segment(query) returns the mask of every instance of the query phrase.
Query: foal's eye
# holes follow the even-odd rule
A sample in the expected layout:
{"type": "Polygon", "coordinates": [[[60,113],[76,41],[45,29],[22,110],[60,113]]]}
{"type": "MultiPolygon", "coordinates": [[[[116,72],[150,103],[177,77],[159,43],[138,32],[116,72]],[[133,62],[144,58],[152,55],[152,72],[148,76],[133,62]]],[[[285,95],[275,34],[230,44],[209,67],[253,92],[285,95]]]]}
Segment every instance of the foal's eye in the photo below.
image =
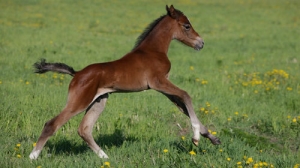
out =
{"type": "Polygon", "coordinates": [[[191,24],[184,24],[183,27],[187,30],[189,30],[191,26],[189,25],[191,24]]]}

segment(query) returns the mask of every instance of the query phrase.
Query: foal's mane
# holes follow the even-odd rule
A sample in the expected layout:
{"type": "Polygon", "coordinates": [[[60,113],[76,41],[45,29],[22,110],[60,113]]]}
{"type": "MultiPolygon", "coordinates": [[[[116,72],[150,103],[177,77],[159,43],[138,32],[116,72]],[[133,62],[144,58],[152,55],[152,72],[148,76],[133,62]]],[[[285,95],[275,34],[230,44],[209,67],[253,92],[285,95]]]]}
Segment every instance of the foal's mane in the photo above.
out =
{"type": "Polygon", "coordinates": [[[161,16],[148,25],[144,30],[142,34],[140,34],[140,35],[137,39],[135,45],[132,50],[133,50],[138,47],[141,43],[150,33],[154,28],[166,15],[163,15],[161,16]]]}

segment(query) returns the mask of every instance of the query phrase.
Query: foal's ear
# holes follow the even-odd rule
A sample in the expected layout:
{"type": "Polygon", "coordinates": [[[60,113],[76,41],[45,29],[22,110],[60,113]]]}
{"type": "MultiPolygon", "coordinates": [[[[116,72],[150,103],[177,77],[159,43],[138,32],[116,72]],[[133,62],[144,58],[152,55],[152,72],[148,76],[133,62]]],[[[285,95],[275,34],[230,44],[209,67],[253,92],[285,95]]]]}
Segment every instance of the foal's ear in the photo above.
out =
{"type": "Polygon", "coordinates": [[[178,14],[176,10],[172,4],[169,8],[167,4],[166,6],[166,9],[169,16],[172,17],[172,18],[177,20],[178,18],[178,14]]]}

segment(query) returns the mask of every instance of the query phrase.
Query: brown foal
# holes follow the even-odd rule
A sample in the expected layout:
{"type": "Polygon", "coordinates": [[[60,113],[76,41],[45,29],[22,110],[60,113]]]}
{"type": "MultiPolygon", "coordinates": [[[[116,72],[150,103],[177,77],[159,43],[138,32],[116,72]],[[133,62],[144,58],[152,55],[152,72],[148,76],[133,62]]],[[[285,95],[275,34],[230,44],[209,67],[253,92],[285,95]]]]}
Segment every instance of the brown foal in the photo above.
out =
{"type": "Polygon", "coordinates": [[[62,63],[47,63],[43,60],[34,64],[37,73],[44,73],[48,71],[52,71],[71,75],[73,78],[70,83],[69,88],[67,103],[61,113],[52,119],[45,123],[43,130],[34,148],[29,157],[32,159],[37,159],[42,149],[49,138],[63,125],[72,117],[85,110],[87,110],[77,132],[93,151],[101,158],[109,158],[104,152],[96,143],[92,135],[92,130],[95,123],[105,106],[109,93],[118,92],[135,92],[150,89],[154,89],[168,97],[180,110],[190,118],[193,131],[193,136],[192,141],[197,146],[200,139],[200,134],[205,137],[210,139],[213,144],[220,144],[219,139],[209,133],[207,129],[198,119],[193,108],[191,99],[187,92],[178,88],[168,80],[168,76],[171,66],[171,64],[167,56],[168,49],[171,41],[175,39],[197,50],[202,49],[204,44],[203,40],[193,28],[187,17],[180,11],[176,9],[171,5],[170,7],[166,6],[167,14],[162,16],[153,22],[141,35],[132,51],[121,58],[111,62],[92,64],[79,71],[74,71],[72,67],[62,63]]]}

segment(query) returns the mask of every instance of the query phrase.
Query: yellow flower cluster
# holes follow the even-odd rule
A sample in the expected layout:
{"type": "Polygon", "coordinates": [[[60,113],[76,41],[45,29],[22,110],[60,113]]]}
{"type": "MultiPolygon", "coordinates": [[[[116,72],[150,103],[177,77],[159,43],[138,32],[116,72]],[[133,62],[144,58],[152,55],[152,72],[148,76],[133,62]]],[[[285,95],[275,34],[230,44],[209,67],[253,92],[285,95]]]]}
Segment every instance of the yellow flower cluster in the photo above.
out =
{"type": "MultiPolygon", "coordinates": [[[[21,146],[21,144],[19,143],[15,145],[17,146],[13,149],[15,149],[15,151],[19,151],[19,150],[21,146]]],[[[16,158],[20,158],[23,157],[19,154],[15,155],[18,157],[16,158]]]]}
{"type": "Polygon", "coordinates": [[[248,115],[246,114],[244,114],[240,115],[239,112],[235,111],[237,112],[234,112],[234,116],[232,118],[231,116],[227,118],[227,121],[231,122],[233,120],[234,121],[247,120],[248,119],[248,115]]]}
{"type": "MultiPolygon", "coordinates": [[[[65,78],[65,75],[64,74],[52,73],[52,78],[54,79],[55,83],[55,85],[62,85],[65,78]]],[[[43,78],[48,78],[48,75],[46,74],[37,74],[38,77],[43,78]]]]}
{"type": "MultiPolygon", "coordinates": [[[[280,85],[282,84],[286,84],[288,79],[289,79],[289,74],[283,70],[274,69],[271,71],[269,71],[263,74],[263,75],[258,72],[250,73],[249,74],[245,73],[238,79],[237,79],[235,83],[238,84],[240,84],[245,87],[251,86],[254,87],[259,86],[263,88],[267,91],[274,90],[278,90],[280,85]]],[[[285,88],[289,91],[290,91],[294,88],[290,87],[285,88]]],[[[258,93],[258,90],[255,90],[254,93],[258,93]]]]}
{"type": "Polygon", "coordinates": [[[243,159],[243,161],[240,161],[236,163],[238,168],[242,168],[244,166],[248,167],[251,166],[254,168],[263,167],[267,167],[274,168],[274,165],[266,162],[261,161],[255,162],[253,158],[251,157],[244,156],[243,159]]]}
{"type": "Polygon", "coordinates": [[[196,78],[196,82],[200,82],[203,86],[204,85],[208,84],[208,81],[203,79],[201,80],[198,78],[196,78]]]}
{"type": "Polygon", "coordinates": [[[60,80],[64,80],[64,74],[60,74],[60,77],[57,73],[53,73],[52,78],[56,79],[59,78],[60,80]]]}
{"type": "Polygon", "coordinates": [[[202,112],[205,114],[210,114],[208,113],[212,114],[215,114],[218,109],[218,108],[211,109],[211,104],[208,102],[206,102],[205,105],[205,107],[202,107],[199,109],[201,113],[202,112]]]}
{"type": "Polygon", "coordinates": [[[277,78],[281,78],[281,77],[286,79],[289,78],[289,74],[287,73],[283,70],[281,70],[273,69],[272,71],[265,73],[269,76],[275,76],[277,78]]]}
{"type": "MultiPolygon", "coordinates": [[[[30,83],[29,81],[25,81],[25,83],[26,85],[29,85],[30,83]]],[[[24,81],[23,79],[21,79],[19,80],[20,83],[23,83],[24,81]]],[[[0,81],[0,82],[2,82],[0,81]]],[[[2,84],[0,83],[0,84],[2,84]]]]}
{"type": "Polygon", "coordinates": [[[291,117],[289,114],[287,117],[292,123],[296,123],[299,122],[300,124],[300,115],[296,117],[297,116],[291,117]]]}

